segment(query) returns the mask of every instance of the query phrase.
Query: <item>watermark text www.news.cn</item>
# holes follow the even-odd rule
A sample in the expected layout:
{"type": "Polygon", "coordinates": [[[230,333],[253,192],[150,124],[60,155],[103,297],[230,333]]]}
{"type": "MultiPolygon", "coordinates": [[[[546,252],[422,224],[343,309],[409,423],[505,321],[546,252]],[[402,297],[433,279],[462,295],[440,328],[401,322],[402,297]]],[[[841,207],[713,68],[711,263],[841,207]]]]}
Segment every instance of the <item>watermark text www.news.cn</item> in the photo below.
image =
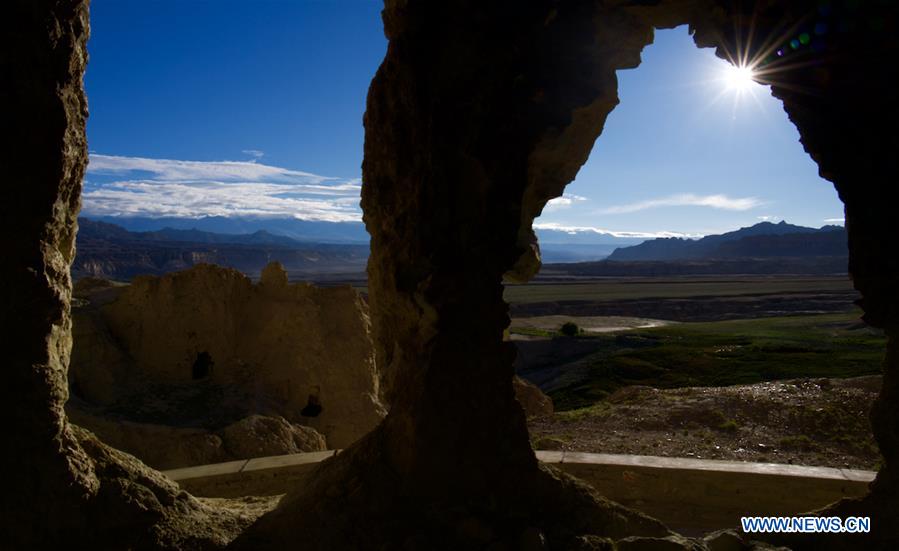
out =
{"type": "Polygon", "coordinates": [[[839,517],[820,517],[812,516],[792,517],[774,516],[768,517],[757,516],[753,517],[740,517],[743,533],[866,533],[870,532],[870,517],[848,517],[844,519],[839,517]]]}

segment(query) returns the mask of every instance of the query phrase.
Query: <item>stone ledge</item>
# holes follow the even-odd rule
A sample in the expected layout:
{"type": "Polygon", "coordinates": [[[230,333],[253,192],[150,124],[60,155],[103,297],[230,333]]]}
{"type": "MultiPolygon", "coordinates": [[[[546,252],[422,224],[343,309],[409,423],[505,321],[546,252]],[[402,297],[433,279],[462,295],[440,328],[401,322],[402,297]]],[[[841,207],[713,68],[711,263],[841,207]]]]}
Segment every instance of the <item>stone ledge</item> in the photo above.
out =
{"type": "Polygon", "coordinates": [[[309,473],[322,461],[337,454],[336,449],[320,452],[314,452],[256,458],[245,460],[197,466],[164,471],[165,475],[178,483],[185,490],[197,496],[234,498],[249,495],[275,495],[284,493],[286,488],[296,484],[309,473]]]}
{"type": "Polygon", "coordinates": [[[729,461],[653,456],[625,455],[560,451],[537,451],[536,456],[541,462],[548,463],[577,464],[598,464],[663,469],[680,469],[740,473],[758,475],[804,477],[852,481],[868,483],[872,481],[877,473],[870,471],[825,467],[782,464],[729,461]]]}
{"type": "Polygon", "coordinates": [[[660,519],[676,530],[687,535],[696,535],[722,528],[738,528],[740,516],[794,515],[820,508],[840,499],[865,495],[876,473],[858,470],[778,464],[627,455],[596,454],[573,452],[537,452],[537,458],[589,483],[606,497],[660,519]]]}
{"type": "MultiPolygon", "coordinates": [[[[552,451],[537,451],[537,458],[587,482],[608,498],[658,518],[679,532],[696,535],[721,528],[737,528],[740,515],[793,515],[819,508],[842,498],[862,496],[877,473],[859,470],[777,464],[644,456],[552,451]]],[[[171,470],[164,473],[180,484],[182,488],[196,495],[210,497],[239,497],[245,495],[276,495],[299,483],[322,461],[340,452],[329,451],[267,457],[171,470]]]]}
{"type": "Polygon", "coordinates": [[[167,476],[173,480],[177,481],[224,476],[241,472],[243,468],[250,460],[239,460],[228,462],[181,468],[164,471],[167,476]]]}

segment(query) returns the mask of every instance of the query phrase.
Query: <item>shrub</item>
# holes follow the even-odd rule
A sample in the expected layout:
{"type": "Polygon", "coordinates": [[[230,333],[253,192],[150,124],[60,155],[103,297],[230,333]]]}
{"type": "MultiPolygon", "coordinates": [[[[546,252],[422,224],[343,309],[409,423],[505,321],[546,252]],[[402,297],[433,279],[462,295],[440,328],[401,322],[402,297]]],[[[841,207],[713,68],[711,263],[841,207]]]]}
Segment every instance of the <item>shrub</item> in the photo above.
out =
{"type": "Polygon", "coordinates": [[[580,329],[576,323],[570,321],[564,323],[559,330],[562,335],[570,337],[576,336],[580,333],[580,329]]]}
{"type": "Polygon", "coordinates": [[[718,425],[719,430],[731,432],[735,432],[738,428],[738,424],[734,419],[730,419],[725,421],[718,425]]]}

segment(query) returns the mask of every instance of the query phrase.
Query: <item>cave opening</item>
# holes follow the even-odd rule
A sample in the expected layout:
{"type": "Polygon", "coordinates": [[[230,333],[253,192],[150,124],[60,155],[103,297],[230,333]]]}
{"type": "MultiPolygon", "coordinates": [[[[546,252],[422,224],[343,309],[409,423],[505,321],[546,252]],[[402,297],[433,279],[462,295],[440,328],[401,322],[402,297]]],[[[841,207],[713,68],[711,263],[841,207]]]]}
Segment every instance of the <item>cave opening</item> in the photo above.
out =
{"type": "Polygon", "coordinates": [[[584,165],[560,197],[550,200],[534,223],[543,265],[532,284],[506,284],[511,319],[508,335],[517,347],[516,373],[548,392],[555,402],[555,415],[528,411],[532,443],[539,450],[594,452],[807,465],[874,470],[882,462],[867,414],[879,390],[885,338],[881,330],[864,325],[848,273],[848,246],[842,222],[843,205],[830,182],[819,176],[817,165],[802,148],[799,134],[765,80],[778,78],[757,63],[759,81],[735,81],[734,65],[695,45],[686,25],[654,31],[653,42],[642,50],[638,67],[616,72],[619,103],[610,114],[584,165]]]}
{"type": "MultiPolygon", "coordinates": [[[[303,114],[280,94],[298,76],[282,72],[277,86],[266,85],[257,58],[262,54],[291,63],[318,63],[319,56],[307,48],[330,49],[293,25],[275,31],[272,21],[299,20],[310,32],[330,36],[345,21],[370,22],[378,43],[385,45],[375,5],[347,15],[338,8],[280,4],[261,6],[252,16],[266,31],[245,34],[242,8],[160,3],[138,30],[122,30],[142,10],[134,4],[98,2],[89,8],[91,35],[86,45],[90,68],[81,81],[91,100],[86,137],[91,145],[78,197],[76,255],[68,270],[72,283],[72,347],[69,364],[70,391],[75,399],[65,402],[69,419],[113,447],[137,457],[151,467],[166,470],[254,457],[345,448],[368,432],[384,415],[364,299],[342,278],[352,269],[352,281],[364,276],[368,240],[361,222],[343,223],[358,211],[359,180],[319,176],[305,171],[309,149],[321,146],[319,139],[293,150],[301,154],[277,161],[242,142],[265,139],[278,144],[303,140],[305,131],[279,116],[254,129],[232,120],[235,106],[249,97],[268,97],[264,104],[304,121],[312,114],[338,127],[345,118],[356,128],[364,106],[364,94],[382,52],[362,47],[334,54],[347,63],[365,57],[370,65],[346,72],[355,84],[355,102],[335,96],[317,99],[303,114]],[[194,31],[206,31],[210,16],[218,19],[220,32],[238,37],[233,57],[194,31]],[[210,121],[223,124],[216,146],[227,161],[202,152],[210,121]],[[220,74],[248,86],[231,100],[211,75],[220,74]],[[317,400],[322,386],[330,405],[325,411],[317,400]],[[169,38],[166,49],[153,46],[161,35],[169,38]],[[193,64],[206,67],[207,73],[198,79],[193,64]],[[246,443],[256,437],[267,441],[263,447],[246,443]],[[154,133],[180,138],[154,141],[154,133]],[[237,149],[225,143],[232,138],[242,144],[237,149]],[[209,96],[221,99],[210,111],[209,96]],[[315,216],[330,208],[324,222],[315,216]],[[318,384],[314,398],[305,397],[318,384]]],[[[304,77],[304,93],[313,94],[317,84],[304,77]]]]}
{"type": "Polygon", "coordinates": [[[307,403],[301,411],[301,415],[305,417],[317,417],[323,412],[323,407],[320,401],[318,396],[314,394],[310,394],[308,397],[307,403]]]}
{"type": "Polygon", "coordinates": [[[212,375],[214,364],[212,357],[208,351],[202,351],[197,354],[191,368],[191,378],[194,380],[200,380],[208,378],[212,375]]]}

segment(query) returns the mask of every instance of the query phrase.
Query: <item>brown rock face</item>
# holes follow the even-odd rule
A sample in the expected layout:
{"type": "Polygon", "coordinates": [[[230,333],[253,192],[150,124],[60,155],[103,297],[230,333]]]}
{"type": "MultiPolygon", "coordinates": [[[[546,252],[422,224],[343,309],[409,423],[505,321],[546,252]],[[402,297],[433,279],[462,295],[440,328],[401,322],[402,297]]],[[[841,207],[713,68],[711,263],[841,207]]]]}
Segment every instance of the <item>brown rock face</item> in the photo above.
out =
{"type": "Polygon", "coordinates": [[[325,438],[312,428],[288,423],[284,418],[254,415],[226,427],[221,432],[225,447],[233,457],[262,457],[304,452],[322,451],[326,449],[325,438]]]}
{"type": "MultiPolygon", "coordinates": [[[[366,308],[360,296],[350,288],[317,288],[307,284],[288,284],[286,274],[278,264],[270,264],[263,273],[258,285],[235,270],[206,265],[160,277],[140,277],[126,287],[105,287],[90,282],[81,297],[84,305],[75,309],[75,339],[70,374],[73,389],[84,400],[124,414],[136,422],[178,426],[201,426],[216,429],[253,414],[283,417],[290,423],[306,425],[325,435],[331,448],[345,448],[373,428],[383,418],[366,308]]],[[[246,426],[281,426],[277,423],[257,420],[246,426]]],[[[281,453],[291,453],[280,446],[262,447],[281,453]]]]}
{"type": "Polygon", "coordinates": [[[552,399],[548,396],[537,386],[517,376],[513,376],[513,387],[515,396],[528,418],[542,416],[551,415],[554,410],[552,399]]]}
{"type": "MultiPolygon", "coordinates": [[[[524,281],[537,267],[531,224],[548,200],[559,195],[587,157],[617,99],[615,70],[636,66],[654,28],[691,23],[698,46],[715,46],[722,57],[743,47],[761,57],[823,17],[829,30],[819,42],[769,66],[772,89],[797,127],[804,146],[845,202],[851,272],[869,323],[885,329],[889,338],[882,392],[872,411],[872,426],[886,461],[867,498],[836,504],[823,514],[870,515],[873,532],[867,535],[804,535],[787,541],[798,549],[899,548],[899,257],[895,254],[899,225],[889,187],[899,168],[895,151],[899,112],[892,83],[898,79],[895,2],[829,2],[830,12],[811,1],[728,2],[712,0],[510,2],[387,0],[383,18],[390,45],[368,95],[363,190],[364,221],[373,238],[369,274],[376,353],[386,375],[391,412],[377,429],[322,466],[309,486],[293,492],[231,545],[249,549],[320,548],[514,548],[529,545],[566,549],[610,548],[616,539],[629,548],[686,547],[656,522],[606,502],[576,482],[538,465],[528,445],[523,413],[512,392],[512,345],[501,341],[508,318],[501,285],[503,274],[524,281]]],[[[131,457],[108,448],[66,421],[63,411],[71,334],[69,276],[81,180],[86,160],[82,85],[88,22],[84,0],[15,0],[4,9],[6,27],[0,37],[2,129],[14,144],[0,149],[7,185],[0,209],[8,270],[3,275],[5,378],[0,401],[9,447],[0,465],[9,476],[1,499],[0,538],[13,549],[89,543],[96,548],[195,548],[220,546],[240,528],[241,519],[190,498],[131,457]]],[[[196,305],[234,320],[223,305],[196,305]]]]}
{"type": "Polygon", "coordinates": [[[282,455],[304,452],[322,451],[327,449],[326,438],[310,427],[290,423],[282,417],[252,415],[216,431],[205,429],[146,423],[137,423],[90,413],[70,403],[66,409],[70,422],[89,430],[107,444],[135,456],[145,464],[156,469],[165,470],[182,467],[217,463],[249,458],[282,455]]]}
{"type": "Polygon", "coordinates": [[[132,422],[89,413],[80,408],[69,403],[65,409],[71,423],[89,431],[108,445],[134,456],[145,464],[153,468],[163,470],[182,467],[223,462],[240,458],[231,456],[225,449],[221,436],[201,428],[188,428],[157,424],[132,422]]]}

